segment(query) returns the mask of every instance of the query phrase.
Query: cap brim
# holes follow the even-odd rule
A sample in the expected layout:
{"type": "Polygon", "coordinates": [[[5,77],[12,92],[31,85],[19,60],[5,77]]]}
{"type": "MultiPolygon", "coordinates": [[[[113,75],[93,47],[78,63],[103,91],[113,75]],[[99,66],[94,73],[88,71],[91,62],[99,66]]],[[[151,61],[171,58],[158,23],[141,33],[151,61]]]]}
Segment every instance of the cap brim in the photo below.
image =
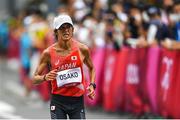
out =
{"type": "Polygon", "coordinates": [[[62,23],[55,27],[57,28],[54,29],[59,29],[62,25],[66,23],[72,25],[73,27],[73,24],[69,22],[64,22],[62,23]]]}

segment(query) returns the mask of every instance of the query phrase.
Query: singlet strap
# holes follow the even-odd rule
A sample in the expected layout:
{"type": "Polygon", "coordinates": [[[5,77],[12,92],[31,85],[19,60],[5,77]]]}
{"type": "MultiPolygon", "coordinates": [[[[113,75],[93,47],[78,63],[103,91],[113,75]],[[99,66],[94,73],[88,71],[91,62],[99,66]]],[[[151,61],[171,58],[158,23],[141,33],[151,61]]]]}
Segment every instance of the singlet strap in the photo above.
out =
{"type": "Polygon", "coordinates": [[[78,42],[77,41],[73,39],[72,42],[72,50],[75,51],[73,50],[78,50],[79,49],[78,44],[78,42]]]}

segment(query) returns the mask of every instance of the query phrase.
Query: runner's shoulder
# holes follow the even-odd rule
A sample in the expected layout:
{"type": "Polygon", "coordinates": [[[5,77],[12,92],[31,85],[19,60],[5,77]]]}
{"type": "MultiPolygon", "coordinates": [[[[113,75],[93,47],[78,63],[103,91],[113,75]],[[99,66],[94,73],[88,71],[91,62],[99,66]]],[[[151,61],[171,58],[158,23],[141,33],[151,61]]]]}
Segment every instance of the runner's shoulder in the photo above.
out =
{"type": "Polygon", "coordinates": [[[45,56],[49,56],[50,55],[50,51],[55,45],[55,43],[53,44],[44,50],[42,54],[45,56]]]}
{"type": "Polygon", "coordinates": [[[79,49],[83,52],[89,51],[89,50],[88,46],[80,42],[78,42],[78,45],[79,49]]]}

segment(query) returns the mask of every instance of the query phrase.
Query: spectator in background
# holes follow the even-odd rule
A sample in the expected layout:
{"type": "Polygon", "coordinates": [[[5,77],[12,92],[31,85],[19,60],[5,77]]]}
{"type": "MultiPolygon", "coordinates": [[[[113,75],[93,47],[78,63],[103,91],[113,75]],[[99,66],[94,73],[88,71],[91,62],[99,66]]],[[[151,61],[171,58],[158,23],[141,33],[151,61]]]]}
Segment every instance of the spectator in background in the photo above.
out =
{"type": "Polygon", "coordinates": [[[170,37],[165,39],[165,41],[161,42],[161,45],[166,48],[169,49],[175,49],[173,50],[178,49],[180,49],[180,42],[179,44],[180,38],[180,14],[179,16],[180,12],[180,5],[179,3],[175,3],[172,7],[172,11],[173,12],[169,13],[169,18],[170,24],[168,25],[170,25],[169,29],[171,30],[172,35],[171,39],[170,37]]]}
{"type": "Polygon", "coordinates": [[[30,36],[32,43],[32,55],[30,59],[31,63],[30,68],[30,75],[32,78],[35,71],[35,67],[38,65],[38,61],[40,57],[41,52],[46,48],[48,48],[46,47],[50,45],[48,43],[52,44],[51,43],[53,42],[49,42],[49,38],[48,40],[47,37],[49,34],[48,32],[50,31],[49,28],[48,22],[44,19],[42,12],[37,8],[36,7],[32,7],[30,13],[30,14],[26,19],[26,21],[30,21],[30,23],[27,28],[27,30],[30,36]]]}
{"type": "Polygon", "coordinates": [[[175,34],[175,38],[179,43],[180,41],[180,3],[176,3],[174,4],[173,13],[173,17],[174,19],[173,20],[175,24],[174,23],[175,28],[174,31],[175,29],[174,36],[175,34]]]}
{"type": "Polygon", "coordinates": [[[172,11],[173,6],[174,2],[173,0],[162,0],[162,4],[161,17],[163,23],[167,25],[171,24],[170,23],[169,19],[169,15],[172,11]]]}
{"type": "Polygon", "coordinates": [[[180,42],[174,41],[171,40],[167,38],[166,40],[161,42],[161,45],[166,48],[172,50],[179,50],[180,48],[180,42]]]}
{"type": "Polygon", "coordinates": [[[151,38],[148,38],[148,42],[152,41],[157,42],[158,45],[160,41],[164,40],[164,38],[168,37],[169,34],[168,29],[166,25],[162,23],[161,19],[160,15],[161,17],[160,9],[159,9],[156,7],[151,7],[148,9],[148,13],[150,17],[149,27],[149,31],[148,32],[149,36],[155,36],[151,38]],[[154,29],[150,29],[152,28],[152,25],[154,29]]]}
{"type": "Polygon", "coordinates": [[[29,97],[32,89],[32,81],[30,77],[30,60],[32,53],[32,41],[26,28],[24,28],[28,26],[28,22],[27,24],[25,20],[24,22],[24,26],[21,26],[21,30],[20,45],[20,60],[21,66],[20,73],[20,77],[25,87],[25,94],[28,98],[29,97]]]}
{"type": "Polygon", "coordinates": [[[6,24],[5,20],[1,20],[3,21],[0,21],[0,55],[4,55],[2,56],[6,55],[8,47],[8,41],[9,43],[8,39],[9,41],[8,35],[9,29],[7,23],[6,24]]]}

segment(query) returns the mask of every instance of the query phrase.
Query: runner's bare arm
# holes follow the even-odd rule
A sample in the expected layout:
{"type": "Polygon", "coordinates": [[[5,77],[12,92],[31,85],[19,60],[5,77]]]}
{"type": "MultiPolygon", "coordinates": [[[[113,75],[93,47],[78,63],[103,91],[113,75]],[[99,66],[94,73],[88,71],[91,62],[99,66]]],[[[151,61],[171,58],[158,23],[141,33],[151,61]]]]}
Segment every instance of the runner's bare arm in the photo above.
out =
{"type": "Polygon", "coordinates": [[[39,84],[43,82],[44,80],[45,82],[45,78],[44,77],[46,76],[42,75],[43,70],[46,69],[47,66],[50,58],[48,50],[44,50],[40,58],[39,64],[36,69],[33,79],[33,84],[39,84]]]}
{"type": "Polygon", "coordinates": [[[50,55],[48,49],[46,49],[46,51],[45,49],[43,53],[42,53],[38,67],[36,69],[33,80],[33,84],[39,84],[43,82],[44,81],[51,81],[56,79],[57,74],[58,70],[56,69],[54,69],[50,71],[46,74],[42,75],[42,73],[47,67],[50,62],[50,55]]]}
{"type": "MultiPolygon", "coordinates": [[[[84,57],[83,61],[87,66],[89,70],[90,76],[90,83],[95,83],[95,70],[91,59],[88,47],[84,45],[80,45],[82,46],[80,48],[83,55],[83,59],[84,57]]],[[[94,99],[95,95],[95,90],[94,86],[91,85],[91,84],[87,87],[88,91],[88,96],[92,101],[94,99]]]]}
{"type": "Polygon", "coordinates": [[[89,70],[90,76],[90,82],[93,83],[95,82],[95,70],[91,59],[88,47],[84,45],[81,45],[81,50],[84,57],[84,60],[83,61],[87,66],[89,70]]]}

